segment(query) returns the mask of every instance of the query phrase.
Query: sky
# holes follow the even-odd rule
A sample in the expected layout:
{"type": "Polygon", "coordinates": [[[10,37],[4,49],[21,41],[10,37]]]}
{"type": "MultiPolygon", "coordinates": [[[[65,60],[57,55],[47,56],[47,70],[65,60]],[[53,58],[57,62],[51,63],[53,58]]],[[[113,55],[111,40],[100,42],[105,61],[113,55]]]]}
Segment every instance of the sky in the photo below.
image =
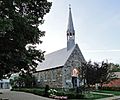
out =
{"type": "Polygon", "coordinates": [[[66,33],[68,21],[69,5],[70,4],[71,4],[71,8],[73,21],[75,32],[75,40],[81,50],[81,51],[83,55],[86,60],[87,61],[91,60],[92,61],[99,62],[103,61],[108,60],[108,62],[116,63],[120,64],[120,44],[119,46],[120,40],[120,0],[47,0],[52,2],[52,6],[50,12],[44,16],[45,21],[44,24],[39,26],[40,31],[41,30],[46,31],[45,36],[46,37],[39,38],[44,42],[37,47],[40,49],[47,52],[45,54],[61,49],[67,46],[67,40],[66,33]]]}

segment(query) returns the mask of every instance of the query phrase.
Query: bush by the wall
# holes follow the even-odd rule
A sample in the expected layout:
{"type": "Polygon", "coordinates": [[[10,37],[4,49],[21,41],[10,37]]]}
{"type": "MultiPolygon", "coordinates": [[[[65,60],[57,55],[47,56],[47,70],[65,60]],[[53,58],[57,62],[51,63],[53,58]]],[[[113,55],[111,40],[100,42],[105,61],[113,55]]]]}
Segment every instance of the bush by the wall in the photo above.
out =
{"type": "Polygon", "coordinates": [[[84,94],[83,96],[82,94],[73,92],[74,93],[68,92],[56,92],[58,93],[55,95],[59,96],[67,96],[69,100],[70,99],[80,99],[84,98],[84,94]]]}

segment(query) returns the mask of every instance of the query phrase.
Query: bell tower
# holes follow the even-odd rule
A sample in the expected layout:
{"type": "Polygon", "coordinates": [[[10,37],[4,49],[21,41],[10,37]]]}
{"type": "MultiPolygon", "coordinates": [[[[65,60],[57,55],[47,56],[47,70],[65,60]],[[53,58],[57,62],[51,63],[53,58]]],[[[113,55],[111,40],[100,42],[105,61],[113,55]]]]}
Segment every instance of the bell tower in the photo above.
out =
{"type": "Polygon", "coordinates": [[[75,44],[75,32],[73,24],[72,15],[71,10],[71,6],[69,4],[69,16],[68,21],[67,34],[67,50],[70,50],[75,44]]]}

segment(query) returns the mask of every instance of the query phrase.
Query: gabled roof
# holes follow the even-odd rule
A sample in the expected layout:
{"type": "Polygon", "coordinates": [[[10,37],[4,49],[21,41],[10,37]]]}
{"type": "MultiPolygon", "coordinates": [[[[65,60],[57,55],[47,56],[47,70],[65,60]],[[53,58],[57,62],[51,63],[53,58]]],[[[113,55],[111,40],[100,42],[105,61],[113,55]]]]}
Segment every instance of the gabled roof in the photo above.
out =
{"type": "Polygon", "coordinates": [[[62,66],[65,64],[72,52],[76,46],[75,44],[70,50],[67,50],[67,48],[64,48],[59,50],[46,55],[45,54],[45,59],[42,63],[38,63],[37,71],[45,70],[54,68],[62,66]]]}

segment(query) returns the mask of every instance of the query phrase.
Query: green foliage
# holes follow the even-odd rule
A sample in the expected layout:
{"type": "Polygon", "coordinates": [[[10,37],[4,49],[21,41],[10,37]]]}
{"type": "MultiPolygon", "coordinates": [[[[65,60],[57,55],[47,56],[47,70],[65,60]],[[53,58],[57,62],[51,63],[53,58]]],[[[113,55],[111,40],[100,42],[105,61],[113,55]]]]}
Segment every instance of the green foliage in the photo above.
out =
{"type": "MultiPolygon", "coordinates": [[[[67,96],[69,100],[70,99],[75,99],[73,100],[78,99],[93,100],[102,98],[111,97],[111,95],[96,94],[94,93],[95,94],[88,92],[90,93],[87,93],[83,95],[79,94],[75,94],[74,92],[70,93],[72,92],[63,92],[58,90],[62,90],[60,89],[56,89],[57,91],[56,95],[59,96],[67,96]]],[[[12,90],[17,91],[19,91],[31,93],[41,96],[44,96],[44,89],[42,88],[43,89],[39,88],[16,88],[12,90]]],[[[120,92],[116,91],[115,92],[113,91],[109,92],[111,91],[108,91],[106,92],[105,90],[105,93],[112,94],[112,93],[116,93],[116,95],[120,92]]],[[[102,92],[104,93],[101,89],[100,91],[97,92],[102,92]]],[[[94,91],[96,92],[98,91],[94,91]]]]}
{"type": "Polygon", "coordinates": [[[46,97],[50,96],[49,95],[48,90],[49,92],[49,85],[46,85],[45,87],[45,91],[44,92],[46,97]]]}
{"type": "Polygon", "coordinates": [[[98,93],[103,93],[111,95],[109,94],[113,95],[118,96],[120,96],[120,87],[116,88],[118,87],[103,87],[102,89],[104,90],[100,90],[94,91],[98,93]]]}
{"type": "MultiPolygon", "coordinates": [[[[11,90],[15,91],[19,91],[31,93],[42,96],[46,96],[44,94],[44,89],[36,88],[14,88],[11,90]]],[[[58,91],[56,92],[56,96],[66,96],[70,99],[77,99],[84,98],[84,95],[74,93],[68,92],[64,92],[60,91],[62,92],[58,91]]],[[[53,88],[53,90],[54,90],[54,89],[53,88]]]]}
{"type": "Polygon", "coordinates": [[[40,31],[38,27],[41,23],[42,25],[44,21],[44,18],[43,20],[45,14],[49,13],[51,7],[51,3],[46,0],[1,0],[0,3],[0,70],[0,78],[4,77],[6,75],[10,76],[12,73],[21,71],[21,69],[28,71],[34,71],[37,65],[36,61],[42,62],[44,59],[44,52],[40,50],[37,50],[35,45],[38,44],[42,43],[42,40],[41,42],[40,37],[44,36],[45,31],[40,31]]]}
{"type": "Polygon", "coordinates": [[[103,98],[111,97],[111,95],[96,94],[89,93],[85,95],[85,100],[91,100],[102,99],[105,100],[103,98]]]}
{"type": "Polygon", "coordinates": [[[50,96],[53,96],[57,94],[57,91],[54,89],[49,89],[48,92],[50,96]]]}
{"type": "Polygon", "coordinates": [[[15,78],[10,80],[10,83],[13,88],[20,88],[27,87],[25,88],[34,87],[36,86],[36,80],[34,76],[33,77],[31,73],[23,73],[21,74],[17,77],[15,77],[15,78]]]}
{"type": "Polygon", "coordinates": [[[111,71],[111,65],[107,63],[102,62],[102,64],[99,70],[100,80],[101,86],[102,88],[103,83],[107,83],[114,79],[118,78],[117,77],[114,73],[114,72],[111,71]]]}
{"type": "Polygon", "coordinates": [[[120,72],[120,65],[119,64],[115,64],[111,63],[112,70],[110,71],[115,72],[120,72]]]}
{"type": "Polygon", "coordinates": [[[81,71],[82,69],[81,76],[82,74],[82,78],[84,81],[85,79],[88,86],[89,88],[91,84],[92,85],[95,85],[97,83],[101,83],[101,87],[103,83],[107,83],[107,82],[111,81],[111,80],[116,78],[116,75],[111,71],[111,67],[109,63],[106,63],[102,62],[101,64],[95,63],[91,64],[93,63],[90,61],[89,62],[83,63],[82,64],[81,71]]]}
{"type": "Polygon", "coordinates": [[[99,65],[96,63],[92,64],[90,60],[89,62],[82,63],[82,68],[81,66],[82,74],[81,72],[82,78],[82,79],[86,80],[86,82],[88,86],[93,85],[98,82],[98,76],[99,78],[98,73],[99,72],[97,72],[99,68],[99,65]]]}
{"type": "Polygon", "coordinates": [[[68,99],[83,99],[84,97],[85,96],[81,94],[71,93],[65,93],[64,95],[68,97],[68,99]]]}

